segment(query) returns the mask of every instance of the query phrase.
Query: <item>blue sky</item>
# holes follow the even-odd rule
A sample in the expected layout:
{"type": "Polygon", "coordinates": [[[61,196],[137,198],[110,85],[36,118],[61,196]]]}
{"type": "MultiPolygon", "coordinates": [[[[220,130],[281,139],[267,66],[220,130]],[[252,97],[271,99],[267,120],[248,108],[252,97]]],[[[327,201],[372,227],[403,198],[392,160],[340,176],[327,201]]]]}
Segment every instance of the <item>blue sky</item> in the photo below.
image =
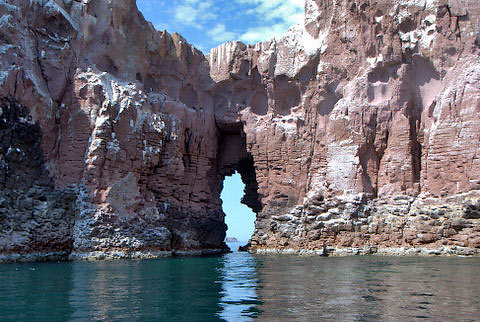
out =
{"type": "Polygon", "coordinates": [[[161,30],[166,29],[169,33],[177,32],[183,36],[189,43],[193,44],[207,55],[210,49],[228,41],[237,40],[252,44],[256,42],[267,40],[283,34],[290,26],[303,21],[304,7],[304,0],[175,0],[137,0],[137,5],[146,19],[152,22],[156,29],[161,30]]]}
{"type": "Polygon", "coordinates": [[[221,194],[221,198],[223,202],[222,208],[227,215],[225,221],[228,227],[227,233],[227,237],[234,237],[243,242],[247,242],[250,238],[254,230],[255,215],[250,208],[240,203],[240,201],[244,194],[244,186],[240,174],[236,173],[233,176],[225,178],[224,184],[224,188],[221,194]]]}

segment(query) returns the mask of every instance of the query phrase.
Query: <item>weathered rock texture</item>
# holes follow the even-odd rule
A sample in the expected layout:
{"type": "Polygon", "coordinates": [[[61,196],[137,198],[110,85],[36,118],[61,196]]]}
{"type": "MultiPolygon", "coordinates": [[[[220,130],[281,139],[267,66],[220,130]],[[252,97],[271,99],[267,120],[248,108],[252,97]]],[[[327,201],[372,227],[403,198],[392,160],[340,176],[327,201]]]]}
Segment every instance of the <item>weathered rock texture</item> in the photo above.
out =
{"type": "Polygon", "coordinates": [[[4,259],[28,259],[56,257],[87,258],[154,256],[191,251],[199,253],[224,250],[225,227],[220,197],[224,176],[239,170],[246,185],[244,202],[257,213],[256,229],[250,244],[253,251],[365,252],[478,254],[480,250],[480,25],[480,5],[477,1],[435,0],[356,1],[350,0],[307,0],[305,24],[294,27],[282,38],[248,46],[235,41],[213,49],[207,58],[177,34],[156,31],[139,13],[133,0],[44,0],[26,1],[0,0],[0,187],[0,253],[4,259]]]}
{"type": "Polygon", "coordinates": [[[218,195],[221,189],[220,178],[217,169],[217,143],[220,139],[213,111],[213,101],[209,92],[214,83],[209,76],[209,66],[202,53],[194,48],[178,35],[155,31],[152,25],[146,22],[136,8],[135,1],[0,1],[1,63],[0,96],[6,98],[2,102],[2,164],[5,170],[2,194],[2,225],[0,247],[2,254],[42,252],[46,249],[63,255],[82,256],[126,255],[139,251],[153,255],[175,250],[222,250],[225,231],[224,217],[218,195]],[[64,190],[74,195],[73,201],[63,206],[64,190]],[[20,131],[25,139],[10,140],[11,131],[20,131]],[[11,116],[13,107],[29,115],[11,116]],[[19,177],[28,182],[20,185],[10,179],[19,177]],[[39,179],[45,181],[49,190],[38,183],[39,179]]]}

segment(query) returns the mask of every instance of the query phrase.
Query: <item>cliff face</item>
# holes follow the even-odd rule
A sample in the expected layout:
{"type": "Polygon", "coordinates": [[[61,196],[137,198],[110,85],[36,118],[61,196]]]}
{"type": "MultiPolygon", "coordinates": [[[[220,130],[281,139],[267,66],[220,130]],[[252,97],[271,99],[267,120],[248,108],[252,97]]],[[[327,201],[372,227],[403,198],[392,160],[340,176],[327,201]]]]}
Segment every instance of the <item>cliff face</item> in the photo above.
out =
{"type": "Polygon", "coordinates": [[[81,256],[103,256],[110,253],[122,256],[134,251],[155,255],[172,249],[185,250],[222,249],[225,226],[219,198],[221,176],[217,174],[217,143],[219,139],[210,91],[214,83],[209,77],[209,66],[202,53],[194,48],[178,35],[155,31],[152,25],[144,20],[133,1],[40,1],[6,1],[0,3],[2,48],[0,85],[2,101],[2,163],[4,174],[2,183],[2,202],[7,205],[2,211],[2,229],[0,235],[0,248],[3,254],[34,253],[71,254],[81,256]],[[54,198],[45,198],[45,192],[36,186],[37,175],[32,169],[44,175],[52,194],[62,196],[68,192],[68,205],[64,207],[54,198]],[[8,139],[19,126],[26,127],[25,136],[35,142],[29,145],[24,141],[8,139]],[[18,120],[6,117],[14,107],[25,114],[18,120]],[[9,182],[19,177],[27,181],[25,186],[9,182]],[[26,159],[22,168],[16,165],[19,155],[26,159]],[[23,205],[25,195],[32,195],[27,205],[23,205]],[[51,208],[58,209],[59,214],[48,212],[51,208]],[[40,232],[30,227],[40,227],[40,232]]]}
{"type": "Polygon", "coordinates": [[[252,244],[257,251],[276,249],[322,249],[323,245],[351,252],[372,252],[387,248],[395,252],[421,251],[422,246],[436,252],[477,252],[480,244],[478,207],[480,111],[479,60],[480,38],[478,20],[480,9],[478,2],[432,1],[379,1],[375,3],[352,1],[307,1],[305,25],[293,28],[283,38],[247,47],[239,43],[230,43],[213,50],[210,59],[212,79],[232,90],[228,107],[235,106],[244,125],[248,150],[253,157],[263,210],[258,216],[252,244]]]}
{"type": "Polygon", "coordinates": [[[244,202],[257,213],[256,229],[252,239],[252,251],[299,250],[350,252],[412,252],[474,254],[480,251],[480,81],[480,5],[475,1],[434,0],[392,1],[307,0],[305,24],[293,27],[284,37],[250,46],[234,42],[215,47],[207,58],[178,35],[155,31],[138,11],[133,0],[47,1],[0,1],[0,105],[0,186],[0,253],[5,259],[40,258],[51,256],[91,257],[154,256],[186,251],[208,252],[222,250],[226,227],[219,197],[224,176],[239,170],[246,185],[244,202]]]}

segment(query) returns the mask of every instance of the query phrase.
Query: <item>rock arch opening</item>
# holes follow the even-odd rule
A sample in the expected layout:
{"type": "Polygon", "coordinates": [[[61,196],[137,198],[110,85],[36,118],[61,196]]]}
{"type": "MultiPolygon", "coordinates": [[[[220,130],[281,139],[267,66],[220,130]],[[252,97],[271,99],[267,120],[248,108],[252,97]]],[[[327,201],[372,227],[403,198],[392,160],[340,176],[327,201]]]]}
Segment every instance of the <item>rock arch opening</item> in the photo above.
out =
{"type": "Polygon", "coordinates": [[[256,215],[250,208],[240,203],[244,192],[245,186],[241,179],[241,175],[236,171],[232,176],[225,177],[223,184],[223,189],[221,194],[222,206],[225,217],[225,223],[227,226],[226,237],[226,242],[238,242],[242,245],[245,245],[251,237],[254,231],[256,215]]]}
{"type": "Polygon", "coordinates": [[[221,129],[219,138],[218,159],[218,176],[217,181],[223,202],[223,211],[227,217],[226,224],[230,224],[227,237],[234,237],[243,242],[248,242],[253,232],[254,222],[258,213],[262,211],[262,205],[258,193],[258,186],[253,159],[247,150],[246,143],[246,138],[241,124],[239,125],[221,129]],[[237,236],[231,235],[235,232],[242,232],[241,236],[237,236]],[[252,229],[250,233],[245,233],[248,229],[252,229]],[[243,227],[232,227],[239,225],[243,227]]]}

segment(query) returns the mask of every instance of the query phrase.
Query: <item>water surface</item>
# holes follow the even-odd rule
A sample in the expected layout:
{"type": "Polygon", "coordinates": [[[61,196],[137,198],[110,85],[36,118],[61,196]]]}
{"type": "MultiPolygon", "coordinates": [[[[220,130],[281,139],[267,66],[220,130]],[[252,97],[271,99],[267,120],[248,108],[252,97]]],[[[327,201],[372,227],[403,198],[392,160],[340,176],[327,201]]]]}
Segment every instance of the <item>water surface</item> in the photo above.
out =
{"type": "Polygon", "coordinates": [[[219,257],[195,257],[167,258],[155,260],[20,264],[0,264],[0,320],[48,321],[65,320],[104,320],[213,321],[217,320],[236,321],[307,321],[330,320],[370,321],[383,320],[418,320],[422,319],[471,321],[480,319],[480,258],[355,257],[330,258],[265,255],[253,255],[237,252],[219,257]]]}

